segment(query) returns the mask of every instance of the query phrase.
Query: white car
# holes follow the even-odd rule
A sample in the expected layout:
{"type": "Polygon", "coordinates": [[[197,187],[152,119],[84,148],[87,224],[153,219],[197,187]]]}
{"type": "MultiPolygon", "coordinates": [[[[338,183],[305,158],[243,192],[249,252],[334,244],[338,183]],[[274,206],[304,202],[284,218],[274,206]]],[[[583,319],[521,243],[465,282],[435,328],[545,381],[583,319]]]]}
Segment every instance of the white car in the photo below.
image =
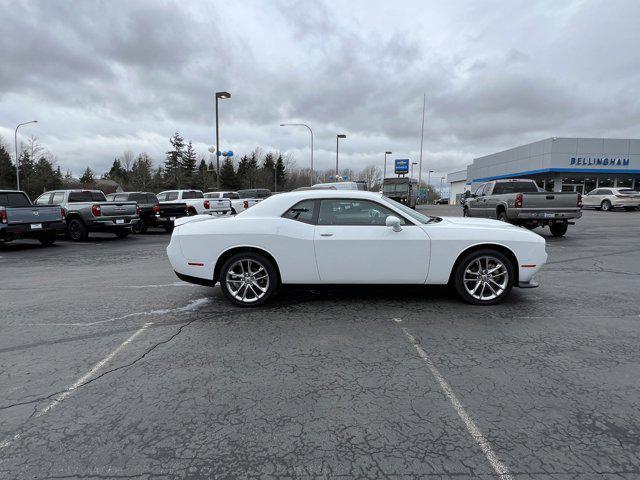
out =
{"type": "Polygon", "coordinates": [[[186,203],[190,215],[213,214],[226,214],[231,212],[231,202],[227,199],[205,199],[203,192],[199,190],[171,190],[158,193],[157,197],[160,202],[169,203],[186,203]]]}
{"type": "Polygon", "coordinates": [[[187,282],[212,286],[220,282],[223,293],[235,304],[241,306],[260,305],[273,296],[281,284],[452,284],[463,299],[473,304],[494,304],[505,298],[513,286],[536,287],[534,276],[546,261],[545,240],[536,233],[496,220],[473,218],[448,218],[428,217],[385,197],[362,191],[306,190],[276,195],[233,217],[220,217],[212,220],[203,216],[178,219],[166,253],[177,276],[187,282]]]}
{"type": "Polygon", "coordinates": [[[602,187],[593,190],[586,194],[582,197],[583,203],[583,208],[595,208],[604,211],[609,211],[615,208],[623,208],[626,210],[634,210],[640,208],[640,193],[630,188],[606,188],[602,187]]]}

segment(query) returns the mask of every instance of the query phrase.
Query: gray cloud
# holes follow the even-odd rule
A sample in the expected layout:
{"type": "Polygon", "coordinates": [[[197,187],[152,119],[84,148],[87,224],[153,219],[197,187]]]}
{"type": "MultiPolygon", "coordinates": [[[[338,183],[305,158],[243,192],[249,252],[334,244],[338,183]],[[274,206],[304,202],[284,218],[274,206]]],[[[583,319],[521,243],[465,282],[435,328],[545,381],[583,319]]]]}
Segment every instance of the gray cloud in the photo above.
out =
{"type": "Polygon", "coordinates": [[[297,2],[291,1],[218,3],[165,1],[108,2],[96,1],[1,1],[0,37],[0,135],[9,140],[15,123],[37,117],[41,123],[25,132],[37,134],[63,165],[78,171],[89,165],[102,172],[123,149],[146,150],[160,163],[170,134],[177,129],[197,144],[203,153],[213,141],[212,93],[217,90],[231,90],[233,97],[221,103],[222,143],[240,154],[257,146],[294,152],[299,165],[307,165],[307,132],[277,127],[281,121],[298,120],[312,124],[316,132],[316,161],[321,168],[331,168],[337,131],[349,134],[341,149],[344,166],[356,169],[368,163],[382,163],[382,152],[389,148],[401,156],[418,157],[422,93],[427,92],[426,160],[437,175],[462,167],[475,156],[553,135],[636,136],[640,122],[640,51],[636,47],[640,15],[639,3],[569,2],[560,6],[553,2],[459,2],[297,2]]]}

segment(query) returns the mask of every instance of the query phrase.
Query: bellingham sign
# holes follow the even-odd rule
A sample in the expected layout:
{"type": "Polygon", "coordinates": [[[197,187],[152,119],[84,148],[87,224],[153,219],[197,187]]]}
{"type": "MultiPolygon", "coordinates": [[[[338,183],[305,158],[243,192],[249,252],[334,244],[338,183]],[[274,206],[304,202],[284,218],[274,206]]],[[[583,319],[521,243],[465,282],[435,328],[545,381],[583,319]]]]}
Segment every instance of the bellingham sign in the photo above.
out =
{"type": "Polygon", "coordinates": [[[630,158],[619,158],[597,157],[571,157],[569,165],[574,166],[591,166],[624,167],[628,167],[630,163],[630,158]]]}

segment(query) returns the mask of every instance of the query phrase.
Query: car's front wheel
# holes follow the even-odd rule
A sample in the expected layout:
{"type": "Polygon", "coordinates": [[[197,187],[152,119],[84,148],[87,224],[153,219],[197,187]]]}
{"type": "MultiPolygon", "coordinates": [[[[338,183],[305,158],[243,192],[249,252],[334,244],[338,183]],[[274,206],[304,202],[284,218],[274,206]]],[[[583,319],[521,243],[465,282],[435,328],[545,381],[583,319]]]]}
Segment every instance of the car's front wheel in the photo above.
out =
{"type": "Polygon", "coordinates": [[[466,302],[476,305],[491,305],[502,301],[509,293],[513,286],[515,278],[514,266],[511,260],[499,251],[488,249],[483,249],[468,254],[459,263],[455,271],[454,284],[457,292],[466,302]]]}
{"type": "Polygon", "coordinates": [[[248,252],[233,255],[222,266],[220,274],[220,285],[225,296],[235,305],[243,307],[251,307],[261,305],[270,299],[279,288],[279,277],[275,266],[271,260],[265,256],[258,253],[248,252]]]}
{"type": "Polygon", "coordinates": [[[609,200],[605,200],[601,203],[601,207],[600,207],[602,211],[610,211],[612,208],[611,202],[609,200]]]}

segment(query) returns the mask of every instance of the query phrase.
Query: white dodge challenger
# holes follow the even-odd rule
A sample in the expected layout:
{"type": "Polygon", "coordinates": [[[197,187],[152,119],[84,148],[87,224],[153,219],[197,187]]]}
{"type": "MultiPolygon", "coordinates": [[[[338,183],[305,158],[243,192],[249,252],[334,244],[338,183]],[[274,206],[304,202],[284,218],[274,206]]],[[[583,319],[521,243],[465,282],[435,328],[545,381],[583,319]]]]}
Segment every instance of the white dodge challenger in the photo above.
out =
{"type": "Polygon", "coordinates": [[[185,217],[177,220],[167,252],[171,265],[180,279],[193,283],[212,286],[219,282],[226,297],[238,306],[258,306],[271,298],[282,284],[449,284],[469,303],[481,305],[495,304],[505,298],[513,287],[536,287],[534,276],[546,261],[545,239],[526,229],[495,220],[471,218],[443,218],[426,216],[394,201],[371,192],[335,190],[306,190],[275,195],[234,217],[213,218],[209,216],[185,217]]]}

